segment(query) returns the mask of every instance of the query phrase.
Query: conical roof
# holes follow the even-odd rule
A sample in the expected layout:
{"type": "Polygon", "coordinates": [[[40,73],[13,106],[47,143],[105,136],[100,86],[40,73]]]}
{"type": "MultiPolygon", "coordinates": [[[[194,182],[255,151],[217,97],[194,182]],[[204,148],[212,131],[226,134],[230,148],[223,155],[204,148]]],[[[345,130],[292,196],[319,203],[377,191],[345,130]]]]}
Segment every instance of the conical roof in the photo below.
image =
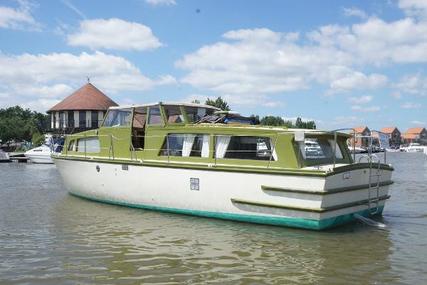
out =
{"type": "Polygon", "coordinates": [[[48,112],[57,111],[80,110],[97,110],[102,111],[107,109],[112,106],[116,106],[119,105],[112,100],[92,84],[91,83],[87,83],[79,89],[51,108],[48,112]]]}

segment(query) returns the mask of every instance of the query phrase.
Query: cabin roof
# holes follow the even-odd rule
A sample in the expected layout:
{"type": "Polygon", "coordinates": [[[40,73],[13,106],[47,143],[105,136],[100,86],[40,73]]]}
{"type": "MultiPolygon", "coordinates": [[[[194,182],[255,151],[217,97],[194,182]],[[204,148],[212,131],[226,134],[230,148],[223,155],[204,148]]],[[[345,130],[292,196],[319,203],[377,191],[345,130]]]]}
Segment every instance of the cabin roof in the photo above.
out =
{"type": "Polygon", "coordinates": [[[154,103],[141,104],[131,105],[113,106],[109,108],[112,109],[117,109],[128,108],[147,107],[157,105],[162,104],[160,105],[167,106],[177,106],[196,107],[214,109],[218,111],[222,110],[218,108],[210,105],[200,104],[194,103],[174,102],[156,102],[154,103]]]}
{"type": "Polygon", "coordinates": [[[117,106],[117,104],[91,83],[87,83],[79,89],[51,108],[48,112],[56,111],[77,110],[91,110],[106,111],[109,107],[113,106],[117,106]]]}

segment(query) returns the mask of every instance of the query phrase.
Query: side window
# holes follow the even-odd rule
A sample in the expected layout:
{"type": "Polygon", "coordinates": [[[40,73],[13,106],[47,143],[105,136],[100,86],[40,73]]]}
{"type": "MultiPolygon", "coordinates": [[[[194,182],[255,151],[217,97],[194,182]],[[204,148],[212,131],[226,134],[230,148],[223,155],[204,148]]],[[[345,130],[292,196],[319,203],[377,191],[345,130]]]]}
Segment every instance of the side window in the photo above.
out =
{"type": "Polygon", "coordinates": [[[129,126],[131,121],[132,113],[131,109],[110,109],[108,112],[103,125],[105,127],[114,127],[129,126]]]}
{"type": "Polygon", "coordinates": [[[183,116],[181,113],[180,107],[178,106],[165,106],[164,109],[166,114],[167,122],[170,123],[181,123],[184,121],[183,116]]]}
{"type": "Polygon", "coordinates": [[[68,147],[68,151],[75,151],[75,140],[71,140],[69,143],[68,147]]]}
{"type": "Polygon", "coordinates": [[[192,157],[201,157],[205,158],[209,157],[209,135],[201,134],[169,134],[165,139],[161,150],[159,154],[161,156],[169,156],[192,157]]]}
{"type": "Polygon", "coordinates": [[[100,143],[98,138],[96,137],[89,137],[87,138],[82,138],[77,140],[77,144],[76,151],[82,153],[99,153],[100,151],[100,143]]]}
{"type": "Polygon", "coordinates": [[[217,136],[216,140],[215,153],[216,158],[248,159],[255,160],[270,160],[277,161],[277,155],[275,149],[273,148],[271,139],[268,137],[242,136],[227,136],[217,136]]]}
{"type": "Polygon", "coordinates": [[[148,124],[153,125],[157,125],[162,124],[162,120],[159,106],[157,105],[158,106],[153,106],[149,107],[149,115],[148,124]]]}
{"type": "Polygon", "coordinates": [[[318,138],[306,138],[304,142],[299,143],[301,153],[303,158],[307,161],[314,161],[312,162],[323,160],[332,162],[334,155],[336,159],[343,159],[343,155],[341,151],[340,145],[337,143],[335,152],[335,156],[333,153],[334,144],[334,140],[330,139],[318,138]]]}

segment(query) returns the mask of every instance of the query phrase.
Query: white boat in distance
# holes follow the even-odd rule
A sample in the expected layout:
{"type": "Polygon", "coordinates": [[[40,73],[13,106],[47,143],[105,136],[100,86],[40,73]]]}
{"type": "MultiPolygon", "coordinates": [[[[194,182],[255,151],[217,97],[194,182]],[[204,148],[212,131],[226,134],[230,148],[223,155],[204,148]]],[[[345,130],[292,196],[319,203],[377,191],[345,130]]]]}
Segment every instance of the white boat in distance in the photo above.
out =
{"type": "Polygon", "coordinates": [[[43,144],[43,145],[32,149],[28,151],[24,154],[30,161],[34,163],[47,164],[53,164],[53,160],[51,159],[51,155],[53,152],[51,147],[47,145],[43,144]]]}
{"type": "Polygon", "coordinates": [[[411,143],[406,147],[400,147],[401,151],[408,152],[421,152],[425,154],[427,154],[427,146],[423,146],[418,143],[411,143]]]}
{"type": "Polygon", "coordinates": [[[3,162],[10,162],[10,158],[8,154],[2,150],[0,148],[0,163],[3,162]]]}

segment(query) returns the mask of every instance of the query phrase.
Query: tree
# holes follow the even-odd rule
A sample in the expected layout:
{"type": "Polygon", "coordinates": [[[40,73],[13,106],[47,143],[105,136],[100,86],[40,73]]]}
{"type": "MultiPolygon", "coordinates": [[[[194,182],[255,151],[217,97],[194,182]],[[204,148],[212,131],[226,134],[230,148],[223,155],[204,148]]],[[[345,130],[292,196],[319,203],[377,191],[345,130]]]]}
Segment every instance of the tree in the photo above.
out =
{"type": "Polygon", "coordinates": [[[216,107],[224,111],[229,111],[231,110],[227,102],[220,97],[219,97],[214,100],[211,100],[209,97],[204,104],[216,107]]]}
{"type": "Polygon", "coordinates": [[[281,117],[277,116],[264,116],[260,121],[261,125],[276,126],[283,126],[285,125],[285,121],[281,117]]]}
{"type": "Polygon", "coordinates": [[[191,103],[200,104],[200,101],[197,99],[193,100],[192,99],[191,103]]]}
{"type": "Polygon", "coordinates": [[[49,116],[23,108],[19,106],[15,106],[4,109],[0,109],[0,139],[4,142],[8,142],[13,140],[18,141],[24,140],[28,141],[32,140],[34,134],[38,133],[41,134],[45,133],[47,131],[49,122],[49,116]]]}

